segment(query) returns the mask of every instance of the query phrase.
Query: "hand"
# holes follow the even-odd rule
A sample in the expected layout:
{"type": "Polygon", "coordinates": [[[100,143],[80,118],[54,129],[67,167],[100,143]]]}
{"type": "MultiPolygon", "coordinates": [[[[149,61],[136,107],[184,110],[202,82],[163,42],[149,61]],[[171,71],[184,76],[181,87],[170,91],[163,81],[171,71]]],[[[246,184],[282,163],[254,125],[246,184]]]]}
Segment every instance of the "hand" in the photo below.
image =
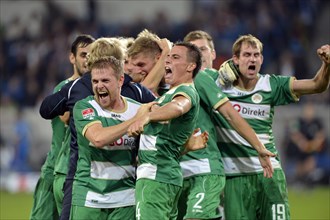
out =
{"type": "Polygon", "coordinates": [[[140,107],[134,117],[134,118],[138,118],[150,112],[152,111],[150,110],[155,109],[152,107],[158,103],[156,102],[148,102],[150,103],[142,104],[140,107]]]}
{"type": "Polygon", "coordinates": [[[159,47],[162,49],[162,55],[163,53],[166,57],[170,51],[172,47],[172,42],[171,42],[166,38],[164,38],[159,41],[158,42],[159,47]]]}
{"type": "Polygon", "coordinates": [[[156,103],[157,104],[152,105],[150,111],[151,112],[155,111],[161,107],[156,103]]]}
{"type": "Polygon", "coordinates": [[[68,111],[63,114],[64,115],[59,116],[60,119],[64,124],[68,125],[69,123],[70,116],[70,112],[68,111]]]}
{"type": "Polygon", "coordinates": [[[151,113],[152,106],[157,104],[157,102],[149,102],[151,103],[143,104],[141,105],[133,119],[135,121],[128,127],[127,132],[128,136],[136,136],[144,132],[144,126],[150,122],[149,115],[150,111],[151,113]]]}
{"type": "Polygon", "coordinates": [[[190,151],[194,151],[205,148],[207,144],[209,137],[209,135],[207,131],[201,132],[200,128],[196,128],[193,133],[187,141],[185,145],[185,149],[183,154],[184,154],[190,151]]]}
{"type": "Polygon", "coordinates": [[[330,64],[330,45],[326,44],[328,45],[325,45],[321,46],[318,50],[317,48],[317,53],[321,60],[327,64],[330,64]]]}
{"type": "Polygon", "coordinates": [[[263,168],[264,173],[264,177],[269,178],[271,178],[273,174],[274,171],[270,160],[270,157],[274,157],[277,156],[273,153],[269,151],[265,148],[262,149],[262,150],[258,152],[259,162],[260,160],[261,165],[263,168]]]}
{"type": "Polygon", "coordinates": [[[150,122],[149,115],[148,113],[138,118],[128,127],[127,132],[128,136],[137,136],[144,132],[144,126],[150,122]]]}
{"type": "Polygon", "coordinates": [[[234,60],[230,59],[226,61],[225,61],[220,67],[218,71],[219,73],[219,83],[224,86],[226,86],[232,84],[239,76],[239,70],[237,66],[233,61],[234,60]]]}

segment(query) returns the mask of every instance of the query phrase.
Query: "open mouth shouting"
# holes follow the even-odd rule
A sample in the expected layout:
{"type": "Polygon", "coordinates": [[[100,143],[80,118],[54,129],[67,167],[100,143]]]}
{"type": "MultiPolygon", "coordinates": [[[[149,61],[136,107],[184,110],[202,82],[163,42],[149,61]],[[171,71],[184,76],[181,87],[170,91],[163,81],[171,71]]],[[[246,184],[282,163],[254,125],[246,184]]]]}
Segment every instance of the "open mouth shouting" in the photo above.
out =
{"type": "Polygon", "coordinates": [[[172,71],[170,67],[166,66],[165,67],[165,78],[166,78],[172,74],[172,71]]]}
{"type": "Polygon", "coordinates": [[[106,91],[98,91],[97,94],[99,100],[101,104],[105,104],[109,99],[109,93],[106,91]]]}
{"type": "Polygon", "coordinates": [[[256,66],[254,65],[249,65],[248,68],[249,70],[253,70],[253,72],[256,68],[256,66]]]}

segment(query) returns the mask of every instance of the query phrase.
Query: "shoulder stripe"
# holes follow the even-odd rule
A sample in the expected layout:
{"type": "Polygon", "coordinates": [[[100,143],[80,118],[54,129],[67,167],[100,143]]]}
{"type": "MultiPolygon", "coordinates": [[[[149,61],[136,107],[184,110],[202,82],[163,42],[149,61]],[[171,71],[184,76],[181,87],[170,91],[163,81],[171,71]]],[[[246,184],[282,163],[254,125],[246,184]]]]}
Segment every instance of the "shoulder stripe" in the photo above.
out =
{"type": "Polygon", "coordinates": [[[93,122],[89,123],[83,128],[82,135],[85,136],[85,134],[88,128],[93,125],[96,124],[102,124],[101,121],[91,121],[93,122]]]}

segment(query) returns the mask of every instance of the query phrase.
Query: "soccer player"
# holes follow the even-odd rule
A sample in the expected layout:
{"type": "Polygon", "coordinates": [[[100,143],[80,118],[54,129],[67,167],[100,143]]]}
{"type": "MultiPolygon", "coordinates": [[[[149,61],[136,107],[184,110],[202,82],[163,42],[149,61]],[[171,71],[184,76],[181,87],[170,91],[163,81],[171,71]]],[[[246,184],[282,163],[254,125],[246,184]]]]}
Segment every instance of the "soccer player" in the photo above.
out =
{"type": "Polygon", "coordinates": [[[201,66],[201,54],[197,47],[189,43],[176,43],[166,59],[165,67],[166,71],[165,80],[171,86],[170,90],[156,100],[159,107],[153,107],[153,111],[145,114],[129,127],[128,133],[135,135],[141,133],[139,153],[138,152],[139,162],[137,170],[136,197],[136,220],[151,219],[175,219],[177,214],[177,203],[182,185],[182,175],[179,160],[183,146],[194,130],[199,108],[199,98],[193,84],[193,79],[198,72],[201,66]]]}
{"type": "Polygon", "coordinates": [[[210,116],[213,112],[217,112],[224,116],[233,127],[257,150],[266,177],[271,177],[272,171],[269,156],[273,156],[259,141],[255,133],[247,123],[237,112],[231,105],[227,97],[218,87],[213,79],[208,75],[214,73],[219,74],[216,70],[212,69],[212,63],[215,57],[215,52],[212,37],[207,33],[200,30],[189,32],[183,40],[196,45],[201,50],[203,63],[202,67],[203,69],[194,79],[195,86],[200,98],[200,109],[197,121],[197,125],[203,131],[207,130],[209,133],[209,140],[205,149],[187,153],[180,158],[180,163],[182,170],[184,179],[183,186],[178,205],[179,214],[177,219],[219,219],[222,215],[219,209],[221,198],[220,196],[223,192],[225,185],[225,174],[220,152],[217,145],[217,135],[214,121],[210,116]]]}
{"type": "Polygon", "coordinates": [[[202,54],[202,65],[201,70],[203,70],[206,68],[212,69],[213,67],[213,61],[214,61],[216,57],[216,53],[214,45],[213,39],[207,32],[200,30],[196,30],[188,33],[184,38],[184,42],[189,42],[197,46],[200,50],[202,54]]]}
{"type": "MultiPolygon", "coordinates": [[[[310,94],[319,93],[325,91],[329,87],[330,75],[330,45],[322,45],[317,51],[317,53],[323,63],[313,79],[296,80],[294,77],[263,74],[259,73],[263,60],[263,44],[255,37],[249,34],[241,36],[234,42],[232,49],[232,60],[226,62],[221,66],[219,71],[220,75],[213,77],[219,79],[218,84],[222,90],[228,97],[234,107],[248,122],[256,132],[259,138],[268,150],[276,154],[278,153],[276,147],[272,130],[272,126],[274,114],[274,106],[283,105],[298,101],[300,96],[310,94]],[[233,61],[235,65],[228,63],[233,61]]],[[[263,178],[261,173],[262,169],[257,159],[257,155],[250,145],[243,140],[221,117],[217,117],[221,126],[220,131],[220,149],[222,153],[226,176],[225,199],[225,219],[268,219],[273,220],[286,219],[290,219],[290,215],[285,175],[282,169],[279,156],[270,159],[274,168],[273,178],[263,178]]]]}
{"type": "MultiPolygon", "coordinates": [[[[56,198],[56,194],[61,193],[63,186],[56,190],[55,184],[54,171],[56,164],[55,162],[59,156],[62,150],[62,143],[66,136],[68,128],[63,121],[61,121],[60,117],[65,121],[64,116],[58,116],[51,120],[52,132],[52,137],[51,148],[47,156],[46,160],[41,169],[41,174],[34,192],[34,200],[30,219],[58,219],[61,205],[56,198]]],[[[86,63],[90,45],[95,39],[89,35],[78,35],[73,42],[71,46],[71,52],[69,58],[70,62],[73,66],[73,73],[71,77],[59,83],[54,89],[54,93],[60,90],[67,83],[74,80],[83,74],[88,71],[86,63]]]]}
{"type": "Polygon", "coordinates": [[[135,210],[134,206],[135,202],[134,196],[135,176],[135,159],[134,152],[136,147],[134,137],[130,137],[125,134],[128,127],[133,121],[133,117],[140,106],[138,102],[120,95],[120,91],[124,81],[123,62],[113,57],[105,57],[95,61],[90,65],[94,96],[89,96],[82,100],[77,102],[73,110],[73,115],[75,123],[79,153],[79,159],[77,163],[77,169],[73,185],[73,190],[71,214],[70,219],[134,219],[135,214],[135,210]]]}
{"type": "Polygon", "coordinates": [[[163,81],[163,77],[165,76],[165,60],[171,48],[171,43],[165,38],[161,39],[155,34],[145,29],[137,35],[138,36],[128,50],[128,57],[127,74],[131,77],[134,82],[140,83],[152,91],[157,97],[161,95],[167,87],[163,81]]]}

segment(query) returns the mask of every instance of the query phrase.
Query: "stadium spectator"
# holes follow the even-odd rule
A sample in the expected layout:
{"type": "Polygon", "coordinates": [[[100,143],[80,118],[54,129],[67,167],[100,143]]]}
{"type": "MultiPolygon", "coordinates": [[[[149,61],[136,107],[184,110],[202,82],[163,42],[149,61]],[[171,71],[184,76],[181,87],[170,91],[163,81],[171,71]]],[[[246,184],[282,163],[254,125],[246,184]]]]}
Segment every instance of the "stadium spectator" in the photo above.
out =
{"type": "Polygon", "coordinates": [[[16,113],[16,122],[14,127],[15,135],[14,143],[12,143],[14,148],[14,154],[13,159],[11,162],[11,170],[18,172],[26,172],[31,171],[31,168],[29,160],[29,154],[31,141],[30,126],[28,122],[23,117],[24,113],[23,109],[19,109],[16,113]]]}
{"type": "Polygon", "coordinates": [[[289,126],[289,130],[286,134],[287,143],[286,146],[286,171],[294,170],[293,172],[287,173],[288,178],[294,185],[298,184],[304,186],[309,186],[321,180],[324,174],[321,170],[317,170],[318,154],[322,153],[326,154],[327,139],[325,133],[323,122],[315,115],[315,108],[311,102],[303,104],[303,111],[301,116],[291,122],[289,126]]]}

